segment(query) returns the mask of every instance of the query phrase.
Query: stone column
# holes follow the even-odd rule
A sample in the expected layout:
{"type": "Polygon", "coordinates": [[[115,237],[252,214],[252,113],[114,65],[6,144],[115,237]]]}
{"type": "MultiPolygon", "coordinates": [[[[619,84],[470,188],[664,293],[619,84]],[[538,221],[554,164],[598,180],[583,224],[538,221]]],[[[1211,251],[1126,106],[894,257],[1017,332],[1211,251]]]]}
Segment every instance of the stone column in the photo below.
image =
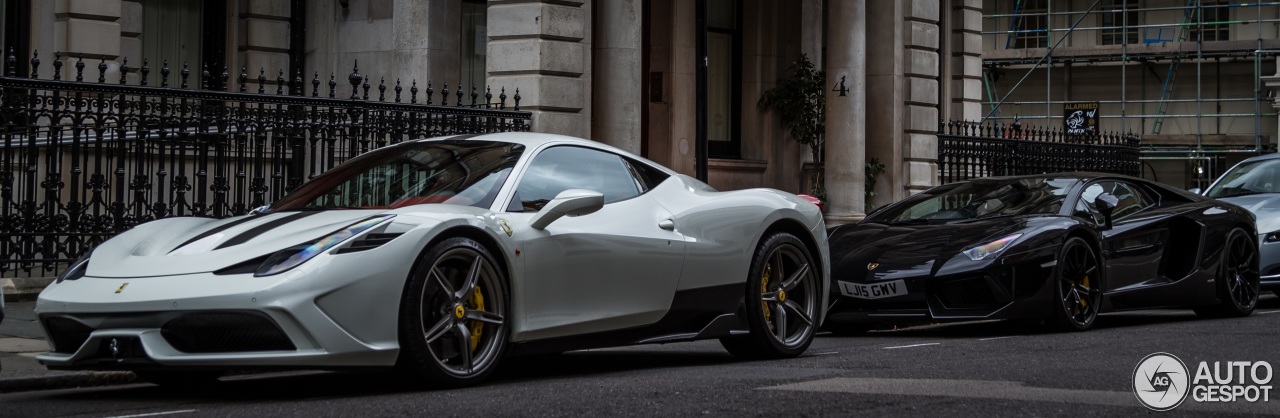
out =
{"type": "Polygon", "coordinates": [[[854,222],[865,216],[864,175],[866,133],[864,123],[866,119],[866,77],[867,73],[866,46],[866,0],[836,0],[828,4],[828,49],[825,70],[828,84],[835,85],[843,76],[848,90],[846,97],[830,90],[826,91],[825,160],[825,184],[828,196],[827,221],[829,226],[854,222]]]}
{"type": "MultiPolygon", "coordinates": [[[[115,81],[121,49],[121,0],[78,1],[33,0],[32,5],[31,28],[31,49],[39,52],[42,63],[39,70],[41,79],[52,78],[51,72],[54,53],[60,52],[63,60],[62,79],[75,80],[75,61],[81,58],[85,60],[84,81],[96,82],[98,73],[97,66],[102,58],[108,62],[108,80],[115,81]]],[[[18,57],[19,64],[29,66],[30,57],[18,57]]]]}
{"type": "Polygon", "coordinates": [[[641,61],[642,24],[642,0],[610,0],[595,3],[595,21],[602,23],[596,32],[592,46],[593,113],[594,117],[591,126],[591,138],[637,154],[641,151],[641,108],[644,104],[641,61]]]}
{"type": "Polygon", "coordinates": [[[902,197],[904,174],[903,130],[905,117],[904,70],[905,61],[911,53],[904,41],[904,29],[907,24],[904,20],[904,8],[909,7],[910,2],[892,1],[869,1],[867,5],[867,81],[866,102],[873,104],[866,109],[866,158],[878,160],[886,168],[876,178],[874,188],[875,194],[868,203],[874,208],[896,201],[902,197]]]}
{"type": "Polygon", "coordinates": [[[983,91],[982,80],[982,9],[982,0],[953,0],[952,4],[950,25],[951,57],[951,82],[950,119],[975,120],[982,119],[981,104],[983,91]]]}
{"type": "Polygon", "coordinates": [[[937,140],[936,136],[940,105],[938,80],[940,76],[939,31],[940,6],[938,1],[924,0],[913,0],[905,10],[906,25],[904,74],[905,88],[905,103],[902,137],[906,138],[901,170],[894,172],[894,176],[901,172],[901,180],[895,182],[892,198],[896,201],[937,184],[937,140]]]}
{"type": "Polygon", "coordinates": [[[590,71],[591,67],[590,42],[590,5],[581,0],[505,2],[489,6],[487,31],[489,36],[486,67],[489,74],[489,85],[506,87],[508,96],[513,96],[517,88],[522,97],[520,108],[533,112],[532,131],[586,137],[590,135],[590,71]]]}

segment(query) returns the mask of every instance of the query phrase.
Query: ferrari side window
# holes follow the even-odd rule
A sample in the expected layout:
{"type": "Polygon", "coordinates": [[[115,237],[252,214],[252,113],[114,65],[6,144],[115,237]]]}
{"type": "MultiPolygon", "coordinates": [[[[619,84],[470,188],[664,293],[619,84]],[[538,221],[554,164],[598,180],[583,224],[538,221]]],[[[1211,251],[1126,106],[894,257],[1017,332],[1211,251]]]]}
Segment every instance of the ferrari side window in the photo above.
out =
{"type": "Polygon", "coordinates": [[[521,203],[521,208],[526,211],[537,211],[563,191],[571,189],[583,189],[592,190],[603,194],[606,204],[635,197],[641,192],[634,176],[621,157],[613,154],[581,147],[561,146],[546,149],[534,158],[517,187],[516,194],[521,203]]]}

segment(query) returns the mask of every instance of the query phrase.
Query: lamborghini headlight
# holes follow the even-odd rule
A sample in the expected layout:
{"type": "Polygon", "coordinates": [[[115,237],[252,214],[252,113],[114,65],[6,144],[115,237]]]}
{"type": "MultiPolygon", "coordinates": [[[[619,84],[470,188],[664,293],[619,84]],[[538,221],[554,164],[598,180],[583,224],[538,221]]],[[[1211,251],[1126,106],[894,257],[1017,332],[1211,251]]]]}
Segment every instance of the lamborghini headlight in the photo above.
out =
{"type": "Polygon", "coordinates": [[[317,255],[334,247],[350,238],[376,226],[395,216],[393,215],[380,215],[357,222],[314,241],[294,246],[277,252],[265,260],[254,273],[255,277],[275,275],[289,270],[309,260],[317,255]]]}
{"type": "Polygon", "coordinates": [[[55,283],[60,283],[67,280],[76,280],[85,276],[88,262],[93,252],[94,251],[90,250],[68,265],[67,269],[57,276],[55,283]]]}
{"type": "Polygon", "coordinates": [[[999,253],[1007,247],[1011,243],[1023,234],[1012,234],[996,240],[964,250],[963,253],[972,260],[977,261],[982,260],[988,257],[999,253]]]}

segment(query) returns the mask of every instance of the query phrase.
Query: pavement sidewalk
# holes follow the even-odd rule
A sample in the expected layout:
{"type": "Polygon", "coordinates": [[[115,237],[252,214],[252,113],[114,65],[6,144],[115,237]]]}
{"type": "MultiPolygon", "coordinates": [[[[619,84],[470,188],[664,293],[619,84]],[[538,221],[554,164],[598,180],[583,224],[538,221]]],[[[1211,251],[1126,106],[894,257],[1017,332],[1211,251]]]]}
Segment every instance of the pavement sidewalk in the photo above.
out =
{"type": "Polygon", "coordinates": [[[35,359],[36,355],[50,350],[42,329],[37,322],[34,310],[35,302],[27,302],[5,302],[5,318],[0,323],[0,392],[6,392],[104,385],[133,382],[134,374],[127,372],[88,372],[54,371],[49,370],[35,359]]]}

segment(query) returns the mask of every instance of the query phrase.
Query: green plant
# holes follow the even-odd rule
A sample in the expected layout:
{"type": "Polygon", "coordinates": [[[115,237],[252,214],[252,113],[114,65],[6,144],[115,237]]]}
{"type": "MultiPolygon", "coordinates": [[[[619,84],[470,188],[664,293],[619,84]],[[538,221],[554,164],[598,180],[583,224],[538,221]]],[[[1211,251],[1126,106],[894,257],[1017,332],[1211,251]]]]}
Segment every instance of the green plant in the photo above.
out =
{"type": "Polygon", "coordinates": [[[874,189],[877,180],[877,176],[885,171],[886,166],[876,158],[870,158],[865,161],[865,173],[864,180],[866,213],[870,213],[875,208],[870,202],[872,197],[876,195],[874,189]]]}
{"type": "Polygon", "coordinates": [[[810,148],[814,164],[815,172],[810,193],[822,200],[826,200],[825,186],[823,175],[823,134],[825,127],[825,89],[824,72],[817,69],[807,56],[802,54],[798,60],[790,66],[787,75],[778,80],[776,85],[763,93],[758,102],[759,109],[774,109],[778,114],[782,125],[789,130],[793,140],[810,148]]]}

